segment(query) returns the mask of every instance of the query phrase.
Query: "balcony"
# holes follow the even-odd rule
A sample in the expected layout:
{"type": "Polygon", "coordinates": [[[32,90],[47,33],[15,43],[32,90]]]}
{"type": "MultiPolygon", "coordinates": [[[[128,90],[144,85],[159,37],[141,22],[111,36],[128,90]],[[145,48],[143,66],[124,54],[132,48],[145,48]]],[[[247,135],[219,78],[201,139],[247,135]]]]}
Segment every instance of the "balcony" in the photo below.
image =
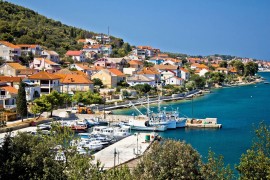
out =
{"type": "Polygon", "coordinates": [[[16,108],[16,105],[5,105],[5,107],[3,108],[8,109],[12,109],[16,108]]]}
{"type": "Polygon", "coordinates": [[[11,98],[11,95],[0,95],[0,99],[4,99],[11,98]]]}

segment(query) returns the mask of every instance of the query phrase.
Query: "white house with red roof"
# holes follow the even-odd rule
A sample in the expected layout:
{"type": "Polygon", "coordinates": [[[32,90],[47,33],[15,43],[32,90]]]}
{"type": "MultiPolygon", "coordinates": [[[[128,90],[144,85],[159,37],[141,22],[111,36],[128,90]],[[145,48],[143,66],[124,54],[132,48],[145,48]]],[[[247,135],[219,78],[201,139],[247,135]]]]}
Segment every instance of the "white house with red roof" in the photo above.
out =
{"type": "Polygon", "coordinates": [[[51,73],[45,71],[41,71],[33,75],[29,76],[29,78],[28,79],[33,83],[39,86],[40,86],[40,93],[41,95],[45,94],[49,94],[54,90],[60,92],[60,81],[61,77],[51,73]]]}
{"type": "Polygon", "coordinates": [[[60,61],[59,54],[57,52],[49,50],[43,50],[41,53],[41,57],[46,58],[44,59],[49,59],[49,60],[54,62],[57,63],[60,61]]]}
{"type": "Polygon", "coordinates": [[[3,60],[8,61],[17,61],[18,59],[21,55],[21,48],[18,46],[13,44],[6,41],[0,41],[0,56],[3,60]]]}
{"type": "Polygon", "coordinates": [[[171,77],[176,76],[178,77],[174,71],[170,70],[162,70],[160,71],[161,77],[161,81],[164,82],[165,82],[165,79],[167,79],[171,77]]]}
{"type": "Polygon", "coordinates": [[[40,56],[42,51],[42,47],[40,45],[34,44],[18,44],[18,45],[21,49],[21,53],[27,55],[29,55],[31,53],[34,55],[40,56]]]}
{"type": "Polygon", "coordinates": [[[183,85],[184,81],[185,80],[181,78],[176,76],[171,76],[173,77],[170,77],[164,80],[164,82],[167,86],[167,84],[174,85],[183,85]]]}
{"type": "Polygon", "coordinates": [[[9,109],[17,108],[16,107],[16,99],[18,92],[19,91],[15,88],[6,84],[5,82],[0,82],[0,108],[9,109]]]}
{"type": "Polygon", "coordinates": [[[76,64],[71,64],[70,67],[72,69],[77,69],[77,70],[82,72],[88,75],[89,76],[93,75],[92,74],[92,69],[90,65],[91,64],[85,63],[74,63],[76,64]]]}
{"type": "Polygon", "coordinates": [[[68,50],[70,51],[67,51],[65,55],[66,57],[70,57],[76,62],[85,62],[86,58],[85,60],[85,56],[83,52],[84,51],[74,51],[68,50]]]}
{"type": "Polygon", "coordinates": [[[185,80],[189,80],[190,76],[190,74],[188,70],[184,68],[180,68],[181,73],[180,71],[181,74],[181,78],[185,80]]]}
{"type": "Polygon", "coordinates": [[[87,53],[94,52],[98,54],[99,53],[101,53],[102,49],[101,50],[101,45],[97,44],[93,45],[84,45],[83,50],[81,50],[85,53],[87,53]]]}
{"type": "Polygon", "coordinates": [[[55,62],[48,60],[50,59],[40,58],[34,58],[33,62],[31,63],[30,63],[29,67],[33,69],[41,71],[42,70],[46,70],[44,71],[50,72],[52,73],[57,71],[61,69],[60,64],[55,63],[55,62]]]}

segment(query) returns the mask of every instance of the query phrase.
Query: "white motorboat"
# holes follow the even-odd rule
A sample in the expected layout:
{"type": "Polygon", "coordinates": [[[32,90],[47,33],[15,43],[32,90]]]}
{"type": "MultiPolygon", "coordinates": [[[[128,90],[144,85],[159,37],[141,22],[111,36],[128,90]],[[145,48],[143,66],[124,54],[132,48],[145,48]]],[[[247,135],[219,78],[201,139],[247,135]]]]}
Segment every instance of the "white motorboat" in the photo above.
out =
{"type": "Polygon", "coordinates": [[[133,130],[150,131],[163,131],[167,130],[167,125],[160,125],[150,124],[149,119],[147,116],[143,115],[139,115],[139,116],[134,117],[131,119],[129,121],[127,125],[133,130]]]}

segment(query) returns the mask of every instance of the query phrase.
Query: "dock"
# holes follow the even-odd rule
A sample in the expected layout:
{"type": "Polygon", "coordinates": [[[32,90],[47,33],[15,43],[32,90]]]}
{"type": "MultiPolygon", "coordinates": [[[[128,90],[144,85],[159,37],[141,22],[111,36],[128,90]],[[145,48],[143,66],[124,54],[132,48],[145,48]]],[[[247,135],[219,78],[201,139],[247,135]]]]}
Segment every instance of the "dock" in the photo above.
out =
{"type": "Polygon", "coordinates": [[[103,166],[104,164],[104,169],[110,169],[116,166],[120,165],[129,161],[135,159],[140,156],[146,151],[153,141],[155,134],[153,133],[137,133],[132,135],[131,135],[117,142],[94,154],[95,160],[94,158],[94,162],[100,161],[103,166]],[[150,140],[146,142],[147,137],[151,139],[150,140]]]}

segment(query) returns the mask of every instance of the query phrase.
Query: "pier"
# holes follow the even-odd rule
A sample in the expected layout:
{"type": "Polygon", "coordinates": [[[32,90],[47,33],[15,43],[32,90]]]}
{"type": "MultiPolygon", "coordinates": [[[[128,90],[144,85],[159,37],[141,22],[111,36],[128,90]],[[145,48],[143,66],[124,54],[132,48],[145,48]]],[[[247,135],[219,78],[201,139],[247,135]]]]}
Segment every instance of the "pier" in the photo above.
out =
{"type": "Polygon", "coordinates": [[[104,169],[110,169],[116,166],[120,165],[129,161],[135,159],[140,156],[146,151],[153,141],[155,134],[153,133],[136,133],[121,140],[117,142],[94,154],[95,160],[94,158],[95,163],[98,159],[100,161],[103,166],[104,164],[104,169]],[[146,141],[147,138],[150,138],[149,141],[146,141]]]}

